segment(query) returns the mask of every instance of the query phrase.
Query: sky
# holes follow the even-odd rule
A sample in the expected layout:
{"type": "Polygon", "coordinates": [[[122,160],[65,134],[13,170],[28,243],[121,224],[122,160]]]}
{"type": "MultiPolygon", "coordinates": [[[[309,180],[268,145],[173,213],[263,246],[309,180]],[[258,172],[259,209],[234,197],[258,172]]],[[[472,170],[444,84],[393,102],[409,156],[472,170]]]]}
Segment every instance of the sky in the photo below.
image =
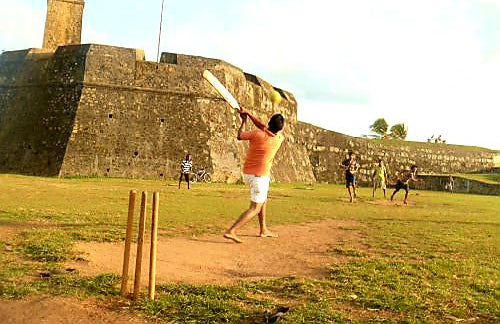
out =
{"type": "MultiPolygon", "coordinates": [[[[292,92],[298,100],[298,119],[331,130],[358,137],[370,133],[369,126],[378,118],[384,118],[390,124],[405,123],[408,127],[408,140],[425,141],[432,136],[440,135],[449,143],[500,149],[500,46],[500,0],[283,0],[165,0],[160,51],[202,56],[224,60],[262,78],[277,87],[292,92]]],[[[82,43],[93,43],[144,49],[148,60],[156,60],[162,0],[86,0],[83,24],[82,43]]],[[[0,0],[0,50],[12,50],[42,46],[47,0],[0,0]]]]}

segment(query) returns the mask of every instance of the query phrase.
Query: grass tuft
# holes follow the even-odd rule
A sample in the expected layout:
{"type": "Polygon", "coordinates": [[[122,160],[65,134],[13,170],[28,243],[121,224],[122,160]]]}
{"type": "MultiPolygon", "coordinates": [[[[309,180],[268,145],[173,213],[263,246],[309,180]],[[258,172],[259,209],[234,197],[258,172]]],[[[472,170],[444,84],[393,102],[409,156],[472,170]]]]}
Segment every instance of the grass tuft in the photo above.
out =
{"type": "Polygon", "coordinates": [[[73,245],[69,235],[66,232],[55,229],[34,229],[36,230],[23,231],[21,235],[22,239],[21,250],[24,254],[33,260],[44,262],[60,262],[68,260],[71,254],[73,245]]]}

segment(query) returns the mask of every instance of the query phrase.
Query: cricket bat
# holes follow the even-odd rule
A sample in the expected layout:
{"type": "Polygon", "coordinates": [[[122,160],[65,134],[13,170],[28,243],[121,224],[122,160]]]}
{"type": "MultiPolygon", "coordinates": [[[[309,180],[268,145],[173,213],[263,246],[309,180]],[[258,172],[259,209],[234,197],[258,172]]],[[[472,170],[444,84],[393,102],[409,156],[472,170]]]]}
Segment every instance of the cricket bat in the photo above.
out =
{"type": "Polygon", "coordinates": [[[206,70],[203,72],[203,76],[215,89],[229,104],[230,106],[236,110],[240,110],[240,107],[237,101],[218,79],[210,72],[210,71],[206,70]]]}

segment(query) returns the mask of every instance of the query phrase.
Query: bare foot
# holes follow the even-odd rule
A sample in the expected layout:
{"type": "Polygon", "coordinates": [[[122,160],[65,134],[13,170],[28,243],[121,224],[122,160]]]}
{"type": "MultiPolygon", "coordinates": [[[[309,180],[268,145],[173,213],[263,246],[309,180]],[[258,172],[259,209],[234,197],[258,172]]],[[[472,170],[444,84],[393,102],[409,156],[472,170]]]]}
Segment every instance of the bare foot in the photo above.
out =
{"type": "Polygon", "coordinates": [[[269,237],[274,238],[278,238],[278,234],[268,231],[264,233],[262,233],[261,232],[260,237],[265,238],[269,237]]]}
{"type": "Polygon", "coordinates": [[[408,202],[406,201],[404,201],[404,205],[408,205],[408,202]]]}
{"type": "Polygon", "coordinates": [[[227,233],[222,236],[225,238],[231,240],[237,243],[243,243],[243,241],[239,239],[236,235],[227,233]]]}

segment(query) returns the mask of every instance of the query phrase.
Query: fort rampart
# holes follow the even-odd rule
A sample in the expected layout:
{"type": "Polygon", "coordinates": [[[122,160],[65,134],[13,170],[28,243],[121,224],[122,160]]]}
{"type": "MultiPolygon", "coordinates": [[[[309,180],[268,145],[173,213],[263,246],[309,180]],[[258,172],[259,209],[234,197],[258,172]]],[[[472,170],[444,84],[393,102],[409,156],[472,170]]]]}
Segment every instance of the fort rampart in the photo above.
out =
{"type": "Polygon", "coordinates": [[[161,63],[146,62],[142,50],[89,44],[61,46],[55,51],[33,49],[3,53],[0,57],[0,172],[52,176],[95,176],[161,178],[174,178],[178,173],[180,161],[187,152],[193,153],[195,165],[207,167],[215,180],[233,182],[240,178],[245,149],[245,144],[235,140],[239,117],[201,76],[205,68],[214,73],[243,106],[253,109],[264,119],[277,112],[283,113],[287,121],[285,132],[286,140],[277,156],[272,175],[276,181],[324,182],[335,183],[343,181],[343,173],[339,166],[349,149],[357,153],[361,164],[360,179],[362,183],[368,181],[372,168],[379,158],[384,159],[393,173],[417,163],[426,173],[449,173],[475,171],[495,166],[498,162],[498,153],[486,149],[449,145],[395,141],[379,141],[354,138],[297,121],[297,102],[292,94],[221,60],[163,52],[161,63]],[[269,95],[274,88],[285,98],[277,109],[273,110],[269,95]]]}
{"type": "Polygon", "coordinates": [[[392,178],[398,172],[408,169],[412,165],[418,165],[420,172],[441,174],[475,172],[499,166],[498,162],[499,152],[477,147],[430,143],[410,142],[398,140],[377,140],[356,138],[328,130],[312,125],[298,122],[297,128],[298,140],[307,150],[315,178],[320,182],[337,183],[342,182],[344,178],[344,172],[339,166],[350,150],[357,154],[360,167],[358,179],[361,184],[368,184],[371,180],[373,169],[379,159],[383,159],[392,178]]]}

